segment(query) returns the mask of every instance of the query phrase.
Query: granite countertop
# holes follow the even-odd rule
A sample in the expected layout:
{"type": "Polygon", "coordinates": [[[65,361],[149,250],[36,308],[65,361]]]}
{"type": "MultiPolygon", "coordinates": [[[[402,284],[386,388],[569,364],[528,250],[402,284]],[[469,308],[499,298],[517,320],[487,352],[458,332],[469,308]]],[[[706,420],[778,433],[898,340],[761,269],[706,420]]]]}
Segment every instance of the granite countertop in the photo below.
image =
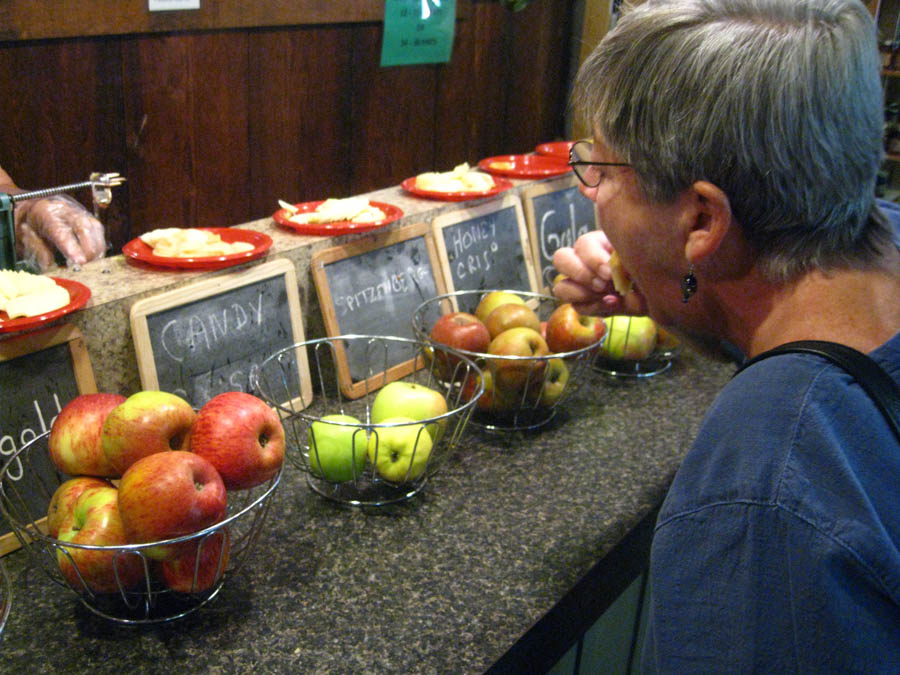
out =
{"type": "MultiPolygon", "coordinates": [[[[483,673],[517,645],[535,649],[531,663],[538,672],[543,660],[559,656],[523,639],[586,576],[615,554],[626,537],[653,516],[709,402],[735,369],[685,349],[669,371],[645,380],[614,380],[594,372],[549,425],[534,433],[495,436],[471,427],[458,450],[417,497],[401,505],[380,509],[361,509],[333,504],[310,492],[300,471],[288,463],[273,498],[265,531],[244,568],[227,579],[220,594],[206,606],[172,623],[124,627],[94,615],[70,592],[51,583],[41,570],[31,568],[21,550],[4,557],[14,591],[12,611],[0,644],[2,672],[155,673],[159,672],[350,673],[483,673]]],[[[623,556],[614,573],[596,575],[600,590],[616,594],[644,568],[645,558],[623,556]]],[[[600,596],[578,598],[581,605],[601,605],[600,596]]]]}

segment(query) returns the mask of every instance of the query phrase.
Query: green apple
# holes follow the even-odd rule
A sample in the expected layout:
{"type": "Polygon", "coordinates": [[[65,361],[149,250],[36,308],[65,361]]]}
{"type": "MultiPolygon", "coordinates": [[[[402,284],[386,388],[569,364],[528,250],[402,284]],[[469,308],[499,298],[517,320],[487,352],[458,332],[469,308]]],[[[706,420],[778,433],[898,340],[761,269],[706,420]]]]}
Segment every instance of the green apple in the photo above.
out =
{"type": "Polygon", "coordinates": [[[539,387],[533,387],[536,395],[536,404],[541,407],[553,407],[561,400],[568,386],[569,376],[569,370],[563,358],[549,358],[544,380],[539,387]]]}
{"type": "Polygon", "coordinates": [[[474,312],[475,316],[483,322],[486,322],[488,316],[494,309],[504,304],[525,304],[524,299],[513,292],[496,290],[489,292],[482,297],[474,312]]]}
{"type": "Polygon", "coordinates": [[[616,315],[604,319],[607,326],[607,336],[606,341],[601,349],[601,353],[613,359],[640,360],[647,358],[655,348],[657,340],[657,328],[655,322],[649,317],[644,317],[616,315]]]}
{"type": "Polygon", "coordinates": [[[357,418],[342,414],[330,414],[313,423],[309,429],[309,467],[313,475],[334,482],[344,482],[360,476],[365,466],[367,450],[367,439],[366,432],[357,418]]]}
{"type": "MultiPolygon", "coordinates": [[[[392,417],[408,417],[415,421],[425,421],[448,413],[447,401],[443,394],[422,384],[397,380],[387,384],[379,390],[373,401],[370,413],[371,421],[378,424],[392,417]]],[[[443,418],[437,422],[428,424],[428,429],[433,441],[439,440],[446,427],[447,419],[443,418]]]]}
{"type": "Polygon", "coordinates": [[[376,473],[386,480],[396,483],[412,481],[420,477],[425,471],[433,446],[430,435],[422,424],[416,424],[417,420],[407,417],[400,416],[384,419],[381,423],[393,425],[373,428],[368,441],[367,452],[369,460],[375,468],[376,473]]]}

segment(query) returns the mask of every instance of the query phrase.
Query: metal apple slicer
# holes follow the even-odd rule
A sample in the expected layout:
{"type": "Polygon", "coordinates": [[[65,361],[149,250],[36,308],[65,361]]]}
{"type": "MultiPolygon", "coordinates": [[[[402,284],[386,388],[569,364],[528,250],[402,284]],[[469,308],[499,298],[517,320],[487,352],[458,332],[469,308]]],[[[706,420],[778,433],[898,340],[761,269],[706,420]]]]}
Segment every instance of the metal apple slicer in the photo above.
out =
{"type": "Polygon", "coordinates": [[[55,195],[87,188],[91,188],[94,215],[99,219],[100,213],[109,206],[112,200],[112,188],[121,185],[126,179],[117,173],[103,173],[93,172],[87,181],[15,194],[11,194],[0,192],[0,269],[12,270],[28,268],[28,261],[16,259],[15,224],[14,213],[16,204],[31,199],[45,198],[55,195]]]}

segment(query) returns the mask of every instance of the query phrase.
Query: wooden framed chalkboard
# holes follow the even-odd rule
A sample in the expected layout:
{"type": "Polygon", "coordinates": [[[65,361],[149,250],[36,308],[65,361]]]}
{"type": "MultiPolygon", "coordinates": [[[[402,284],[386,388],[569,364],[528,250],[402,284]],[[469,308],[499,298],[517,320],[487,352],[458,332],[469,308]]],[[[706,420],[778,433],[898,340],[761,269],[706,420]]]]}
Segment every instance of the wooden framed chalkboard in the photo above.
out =
{"type": "MultiPolygon", "coordinates": [[[[48,430],[64,405],[80,394],[96,392],[96,384],[83,336],[75,325],[63,324],[0,341],[0,453],[0,465],[4,463],[27,443],[48,430]]],[[[5,474],[5,480],[20,481],[25,471],[34,472],[37,476],[29,476],[27,482],[35,486],[42,481],[48,486],[56,486],[58,473],[46,452],[28,452],[30,463],[24,466],[20,459],[13,460],[5,474]]],[[[5,519],[0,519],[0,556],[16,549],[20,545],[5,519]]],[[[48,505],[47,495],[21,494],[30,513],[45,513],[48,505]]]]}
{"type": "Polygon", "coordinates": [[[477,206],[439,215],[432,222],[444,280],[449,292],[464,290],[508,289],[534,292],[538,289],[532,254],[520,199],[512,193],[500,199],[477,206]]]}
{"type": "MultiPolygon", "coordinates": [[[[254,393],[250,377],[271,354],[304,341],[296,274],[293,264],[285,259],[276,259],[252,267],[218,276],[135,302],[131,309],[130,318],[142,388],[164,390],[181,396],[198,408],[219,393],[236,390],[254,393]]],[[[295,397],[291,401],[276,402],[299,410],[309,404],[312,394],[306,350],[298,346],[289,377],[289,393],[295,397]]]]}
{"type": "Polygon", "coordinates": [[[534,262],[538,275],[541,292],[548,292],[557,273],[552,263],[553,253],[559,248],[573,245],[576,239],[584,233],[597,228],[596,215],[593,202],[579,192],[577,179],[570,175],[563,178],[534,185],[523,190],[522,196],[533,252],[534,262]]]}
{"type": "MultiPolygon", "coordinates": [[[[397,228],[315,253],[311,260],[313,278],[319,299],[327,334],[332,337],[343,335],[369,335],[413,338],[412,319],[415,310],[422,302],[444,292],[433,236],[426,224],[420,223],[397,228]]],[[[336,365],[342,393],[351,398],[358,398],[377,386],[405,376],[421,365],[415,359],[408,359],[406,351],[389,350],[385,362],[387,366],[375,372],[367,361],[364,350],[346,348],[339,344],[336,350],[336,365]]]]}

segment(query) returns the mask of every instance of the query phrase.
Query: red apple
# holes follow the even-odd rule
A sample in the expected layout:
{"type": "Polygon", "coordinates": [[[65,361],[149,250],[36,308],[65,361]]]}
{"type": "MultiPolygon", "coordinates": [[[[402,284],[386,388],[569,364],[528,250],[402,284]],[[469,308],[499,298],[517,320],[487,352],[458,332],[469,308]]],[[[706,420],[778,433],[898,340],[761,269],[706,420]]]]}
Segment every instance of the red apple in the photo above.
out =
{"type": "Polygon", "coordinates": [[[488,314],[485,324],[492,339],[508,329],[516,327],[527,327],[540,332],[540,320],[537,314],[525,304],[519,303],[507,303],[498,306],[488,314]]]}
{"type": "Polygon", "coordinates": [[[578,350],[597,343],[602,339],[606,332],[606,325],[601,317],[579,314],[571,303],[564,303],[556,308],[547,320],[546,339],[550,350],[555,353],[569,352],[578,350]]]}
{"type": "Polygon", "coordinates": [[[245,489],[264,483],[277,474],[283,463],[285,452],[285,431],[275,410],[258,397],[245,392],[233,391],[217,395],[202,407],[192,428],[190,451],[209,460],[218,471],[228,489],[245,489]]]}
{"type": "Polygon", "coordinates": [[[430,335],[433,341],[450,347],[476,353],[485,353],[491,339],[487,328],[484,323],[473,314],[464,312],[454,312],[440,316],[433,326],[430,335]]]}
{"type": "Polygon", "coordinates": [[[117,476],[121,475],[114,470],[104,453],[101,441],[101,432],[106,418],[113,409],[126,400],[126,396],[110,393],[90,393],[77,396],[66,404],[54,420],[48,440],[50,458],[58,469],[67,475],[104,476],[117,476]]]}
{"type": "MultiPolygon", "coordinates": [[[[489,363],[493,370],[495,388],[509,392],[521,392],[529,383],[542,379],[547,359],[539,358],[504,358],[502,359],[491,359],[489,363]]],[[[524,327],[515,327],[503,332],[492,340],[488,349],[488,353],[495,356],[522,357],[545,357],[550,353],[547,343],[535,329],[524,327]]]]}
{"type": "MultiPolygon", "coordinates": [[[[118,498],[119,510],[129,543],[149,543],[180,537],[200,531],[221,521],[225,514],[227,494],[223,481],[215,467],[207,460],[193,452],[172,451],[152,454],[137,461],[127,470],[120,481],[118,498]]],[[[141,549],[148,557],[159,560],[172,559],[189,551],[193,542],[189,540],[176,545],[168,545],[141,549]]]]}
{"type": "Polygon", "coordinates": [[[47,532],[50,537],[57,538],[62,524],[71,514],[77,501],[82,494],[88,490],[94,490],[101,488],[113,487],[110,482],[94,477],[81,476],[70,479],[60,484],[54,492],[48,507],[47,521],[47,532]]]}
{"type": "Polygon", "coordinates": [[[191,426],[197,415],[188,402],[179,396],[162,391],[146,390],[133,394],[109,413],[103,425],[101,440],[103,449],[112,468],[121,476],[136,461],[151,454],[173,450],[187,450],[191,426]]]}
{"type": "MultiPolygon", "coordinates": [[[[75,589],[81,591],[88,590],[98,593],[111,593],[134,587],[144,578],[144,563],[140,554],[119,548],[91,549],[61,546],[56,551],[59,568],[66,581],[75,589]]],[[[117,504],[118,492],[114,486],[85,490],[77,500],[72,511],[60,526],[58,537],[59,542],[93,546],[118,547],[128,544],[117,504]]]]}
{"type": "Polygon", "coordinates": [[[183,555],[171,560],[159,562],[160,577],[169,589],[182,593],[199,593],[209,590],[222,578],[229,562],[231,543],[230,533],[226,526],[209,534],[191,541],[191,550],[183,555]]]}

